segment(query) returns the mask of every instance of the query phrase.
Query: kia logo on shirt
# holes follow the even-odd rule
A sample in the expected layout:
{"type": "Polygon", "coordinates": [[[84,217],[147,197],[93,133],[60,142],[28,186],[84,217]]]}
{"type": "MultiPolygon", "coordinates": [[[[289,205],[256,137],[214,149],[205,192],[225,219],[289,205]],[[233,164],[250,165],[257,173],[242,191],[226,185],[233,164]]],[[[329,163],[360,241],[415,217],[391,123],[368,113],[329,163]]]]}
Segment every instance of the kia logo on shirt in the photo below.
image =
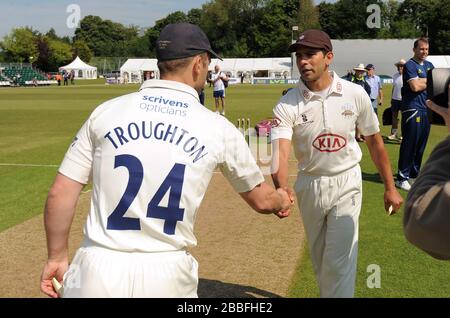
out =
{"type": "Polygon", "coordinates": [[[347,142],[345,138],[339,135],[330,133],[326,133],[328,134],[322,134],[320,135],[314,140],[312,144],[314,148],[315,148],[321,152],[336,152],[345,147],[347,143],[347,142]]]}

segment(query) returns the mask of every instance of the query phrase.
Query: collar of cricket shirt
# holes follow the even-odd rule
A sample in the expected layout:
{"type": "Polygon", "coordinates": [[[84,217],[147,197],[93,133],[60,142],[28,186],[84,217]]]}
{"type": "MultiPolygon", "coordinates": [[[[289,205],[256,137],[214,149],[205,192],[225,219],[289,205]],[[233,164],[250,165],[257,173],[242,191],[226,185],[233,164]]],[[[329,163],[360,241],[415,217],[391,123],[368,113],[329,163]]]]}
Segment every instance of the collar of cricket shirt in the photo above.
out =
{"type": "MultiPolygon", "coordinates": [[[[329,93],[329,95],[333,93],[335,93],[341,95],[343,94],[343,86],[342,81],[343,81],[333,70],[331,73],[333,79],[329,93]]],[[[300,93],[307,102],[314,96],[314,92],[310,91],[309,89],[301,79],[299,82],[299,87],[300,93]]]]}

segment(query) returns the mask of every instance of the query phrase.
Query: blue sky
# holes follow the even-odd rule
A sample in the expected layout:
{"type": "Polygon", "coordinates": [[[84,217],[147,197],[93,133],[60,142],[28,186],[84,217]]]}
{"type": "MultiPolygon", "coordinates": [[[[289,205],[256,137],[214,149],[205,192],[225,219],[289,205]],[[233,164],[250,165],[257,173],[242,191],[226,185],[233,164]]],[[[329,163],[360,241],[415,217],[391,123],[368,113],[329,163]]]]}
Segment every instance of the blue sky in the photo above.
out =
{"type": "MultiPolygon", "coordinates": [[[[5,35],[9,34],[12,28],[17,27],[31,26],[34,29],[44,33],[53,27],[60,36],[66,35],[73,36],[75,29],[69,28],[66,22],[72,12],[65,12],[70,4],[76,4],[80,7],[81,18],[87,15],[97,15],[104,19],[109,19],[127,25],[133,24],[143,27],[149,27],[153,26],[156,20],[163,18],[172,12],[179,10],[186,12],[193,8],[201,8],[202,4],[208,2],[208,0],[132,0],[128,1],[124,0],[0,0],[0,41],[5,35]]],[[[315,0],[315,4],[321,2],[320,0],[315,0]]]]}

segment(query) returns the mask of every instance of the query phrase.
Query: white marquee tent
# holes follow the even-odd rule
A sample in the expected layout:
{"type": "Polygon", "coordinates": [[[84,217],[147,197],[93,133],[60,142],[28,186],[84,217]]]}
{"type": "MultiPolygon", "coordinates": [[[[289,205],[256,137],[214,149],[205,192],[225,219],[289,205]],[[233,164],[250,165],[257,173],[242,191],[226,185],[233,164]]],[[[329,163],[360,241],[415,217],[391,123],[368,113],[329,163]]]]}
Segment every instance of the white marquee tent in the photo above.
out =
{"type": "Polygon", "coordinates": [[[221,70],[227,73],[231,73],[231,77],[239,77],[241,73],[260,73],[262,77],[269,77],[273,78],[286,76],[288,79],[291,75],[291,58],[287,57],[280,58],[224,58],[223,61],[213,58],[209,66],[209,70],[213,71],[216,64],[220,66],[221,70]]]}
{"type": "Polygon", "coordinates": [[[60,72],[62,70],[70,71],[69,72],[73,70],[75,71],[75,78],[78,79],[96,79],[97,77],[97,68],[88,64],[84,62],[77,56],[74,61],[67,65],[59,68],[60,72]]]}
{"type": "Polygon", "coordinates": [[[153,77],[159,78],[159,71],[157,67],[157,59],[136,59],[132,58],[127,60],[120,68],[120,75],[122,79],[125,83],[140,83],[144,81],[147,73],[153,72],[153,77]]]}
{"type": "MultiPolygon", "coordinates": [[[[264,75],[258,75],[256,76],[271,77],[285,77],[289,78],[291,74],[291,60],[288,56],[281,58],[224,58],[223,61],[216,59],[212,59],[209,68],[210,72],[214,70],[215,65],[219,65],[222,71],[227,73],[233,77],[237,78],[243,73],[252,76],[258,73],[264,75]]],[[[156,59],[128,59],[122,66],[120,69],[120,75],[123,81],[126,78],[128,83],[139,83],[143,81],[147,72],[153,72],[155,78],[159,78],[159,73],[156,59]]]]}

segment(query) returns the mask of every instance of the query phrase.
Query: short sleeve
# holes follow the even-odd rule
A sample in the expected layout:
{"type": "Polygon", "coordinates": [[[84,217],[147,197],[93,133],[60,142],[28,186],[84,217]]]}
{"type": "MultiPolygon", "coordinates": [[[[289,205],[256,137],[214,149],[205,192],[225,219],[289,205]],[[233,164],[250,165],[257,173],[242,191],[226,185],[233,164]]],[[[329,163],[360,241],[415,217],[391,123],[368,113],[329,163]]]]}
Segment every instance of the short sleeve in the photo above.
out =
{"type": "Polygon", "coordinates": [[[405,83],[412,79],[417,78],[418,78],[418,75],[417,70],[414,64],[413,63],[409,63],[407,62],[404,67],[403,79],[405,83]]]}
{"type": "Polygon", "coordinates": [[[92,165],[93,155],[93,148],[90,129],[91,119],[89,118],[80,129],[66,153],[64,158],[59,168],[59,172],[73,180],[86,185],[88,183],[92,165]]]}
{"type": "Polygon", "coordinates": [[[286,107],[286,105],[280,102],[275,107],[273,110],[274,119],[271,130],[271,140],[282,139],[286,139],[291,140],[293,133],[293,128],[295,120],[286,107]]]}
{"type": "Polygon", "coordinates": [[[362,135],[369,136],[376,134],[380,131],[379,126],[378,118],[373,110],[369,96],[362,91],[357,98],[359,104],[358,107],[360,110],[356,123],[362,135]]]}
{"type": "Polygon", "coordinates": [[[264,178],[242,134],[233,126],[229,123],[224,131],[224,148],[223,157],[218,166],[225,177],[230,183],[236,192],[241,193],[250,191],[258,185],[264,182],[264,178]]]}

